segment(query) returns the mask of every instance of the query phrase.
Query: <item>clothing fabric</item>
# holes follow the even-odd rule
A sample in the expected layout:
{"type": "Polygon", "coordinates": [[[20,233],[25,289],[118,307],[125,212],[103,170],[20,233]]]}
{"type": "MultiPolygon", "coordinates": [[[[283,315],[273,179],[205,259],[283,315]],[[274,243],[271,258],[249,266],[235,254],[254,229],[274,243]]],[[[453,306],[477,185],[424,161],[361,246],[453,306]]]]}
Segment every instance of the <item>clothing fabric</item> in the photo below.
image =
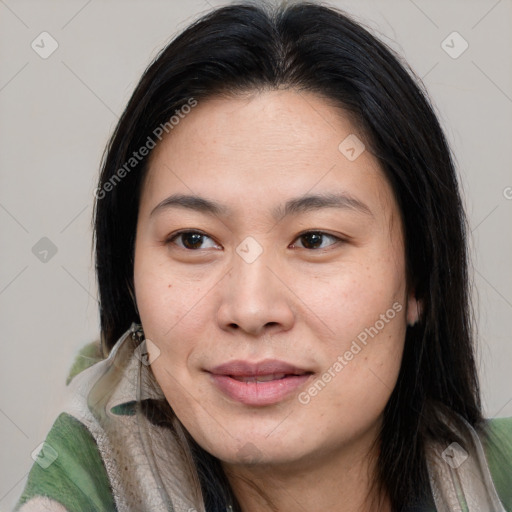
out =
{"type": "MultiPolygon", "coordinates": [[[[179,441],[179,432],[142,412],[141,405],[155,403],[166,399],[149,368],[145,342],[138,343],[135,323],[118,341],[107,359],[96,362],[100,355],[91,353],[89,347],[75,365],[73,372],[80,372],[70,381],[67,405],[55,422],[31,471],[25,488],[15,510],[19,512],[88,512],[92,511],[107,512],[222,512],[205,509],[197,475],[187,470],[187,455],[179,441]]],[[[409,512],[512,512],[512,418],[488,419],[484,431],[480,435],[467,423],[465,432],[458,432],[465,441],[465,449],[454,442],[448,447],[433,442],[427,448],[427,462],[432,492],[432,502],[409,512]]],[[[221,511],[229,511],[231,505],[227,504],[221,511]]]]}

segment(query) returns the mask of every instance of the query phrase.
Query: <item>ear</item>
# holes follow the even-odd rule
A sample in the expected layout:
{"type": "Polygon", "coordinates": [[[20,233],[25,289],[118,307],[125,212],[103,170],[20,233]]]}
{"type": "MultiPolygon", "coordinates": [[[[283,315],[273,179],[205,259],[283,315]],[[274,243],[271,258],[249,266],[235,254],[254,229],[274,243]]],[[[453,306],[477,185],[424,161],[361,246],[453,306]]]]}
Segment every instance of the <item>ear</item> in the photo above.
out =
{"type": "Polygon", "coordinates": [[[421,301],[416,299],[414,290],[409,293],[407,305],[407,325],[411,326],[415,325],[420,319],[422,311],[422,305],[421,301]]]}

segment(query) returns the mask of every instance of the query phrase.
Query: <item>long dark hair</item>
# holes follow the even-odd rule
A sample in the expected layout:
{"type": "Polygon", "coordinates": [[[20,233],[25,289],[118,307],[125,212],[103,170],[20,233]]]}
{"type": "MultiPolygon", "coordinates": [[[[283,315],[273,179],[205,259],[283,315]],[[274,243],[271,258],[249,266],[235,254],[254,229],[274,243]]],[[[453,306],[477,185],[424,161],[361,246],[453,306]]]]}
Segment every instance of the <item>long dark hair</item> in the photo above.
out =
{"type": "MultiPolygon", "coordinates": [[[[425,439],[453,440],[445,424],[446,417],[456,422],[460,416],[477,428],[482,421],[479,388],[473,348],[474,331],[467,257],[467,224],[451,154],[435,114],[419,81],[389,48],[339,10],[305,2],[275,7],[259,4],[238,4],[216,9],[199,19],[166,46],[144,73],[124,111],[105,152],[94,212],[96,265],[100,302],[102,344],[105,354],[138,315],[134,298],[133,271],[134,243],[140,193],[147,166],[147,157],[131,162],[132,155],[154,138],[158,126],[171,130],[169,120],[187,104],[218,95],[230,95],[268,89],[285,88],[315,92],[342,108],[356,123],[391,184],[401,212],[405,242],[407,282],[423,305],[420,322],[407,329],[403,359],[398,381],[386,407],[380,437],[377,484],[389,494],[394,510],[401,510],[420,499],[429,487],[425,461],[425,439]]],[[[199,463],[210,460],[206,453],[199,463]]]]}

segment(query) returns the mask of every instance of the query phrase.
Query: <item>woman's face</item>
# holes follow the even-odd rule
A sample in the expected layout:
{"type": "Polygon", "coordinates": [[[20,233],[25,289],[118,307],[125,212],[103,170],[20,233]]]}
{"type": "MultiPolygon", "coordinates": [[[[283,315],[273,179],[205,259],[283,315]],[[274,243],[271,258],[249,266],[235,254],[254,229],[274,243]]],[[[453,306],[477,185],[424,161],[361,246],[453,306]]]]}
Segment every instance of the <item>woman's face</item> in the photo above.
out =
{"type": "Polygon", "coordinates": [[[137,230],[134,273],[137,305],[148,343],[152,370],[176,415],[199,444],[227,464],[313,464],[343,453],[362,455],[376,437],[384,408],[398,377],[407,323],[417,320],[416,300],[406,292],[404,249],[400,215],[393,193],[376,160],[361,144],[362,137],[343,112],[312,93],[279,90],[236,99],[217,98],[198,103],[153,151],[141,197],[137,230]]]}

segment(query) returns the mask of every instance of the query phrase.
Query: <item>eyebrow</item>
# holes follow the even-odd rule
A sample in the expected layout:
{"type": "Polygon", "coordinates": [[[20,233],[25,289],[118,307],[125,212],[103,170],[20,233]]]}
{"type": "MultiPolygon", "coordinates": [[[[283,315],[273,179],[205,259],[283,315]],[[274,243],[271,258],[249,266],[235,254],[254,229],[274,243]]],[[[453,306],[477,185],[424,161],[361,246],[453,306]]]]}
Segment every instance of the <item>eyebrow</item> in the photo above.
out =
{"type": "MultiPolygon", "coordinates": [[[[272,210],[272,214],[275,219],[280,219],[290,215],[302,213],[327,208],[335,208],[352,210],[358,213],[368,215],[373,217],[373,213],[368,206],[358,199],[346,193],[329,193],[325,194],[318,194],[308,195],[288,200],[284,206],[280,206],[272,210]]],[[[217,216],[227,216],[232,215],[232,211],[226,206],[218,202],[194,195],[177,194],[173,194],[162,201],[154,207],[150,214],[150,217],[159,212],[172,208],[183,208],[217,216]]]]}

